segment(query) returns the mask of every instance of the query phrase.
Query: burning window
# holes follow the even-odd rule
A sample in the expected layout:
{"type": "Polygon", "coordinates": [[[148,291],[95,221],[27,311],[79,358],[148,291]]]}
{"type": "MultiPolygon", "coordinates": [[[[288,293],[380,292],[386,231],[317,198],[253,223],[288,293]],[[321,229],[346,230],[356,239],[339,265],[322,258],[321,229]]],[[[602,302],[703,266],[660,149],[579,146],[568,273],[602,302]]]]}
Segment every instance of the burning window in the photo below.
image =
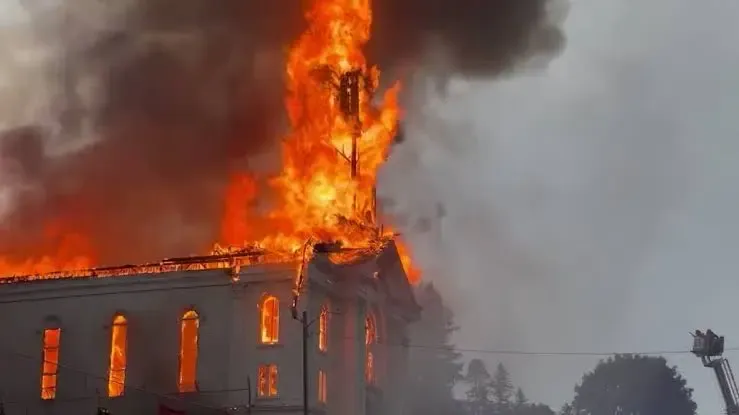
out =
{"type": "Polygon", "coordinates": [[[318,370],[318,401],[321,403],[327,403],[327,380],[326,373],[322,370],[318,370]]]}
{"type": "Polygon", "coordinates": [[[57,384],[60,338],[61,330],[57,328],[44,329],[43,336],[42,371],[41,384],[41,398],[45,400],[55,399],[57,390],[57,384]]]}
{"type": "Polygon", "coordinates": [[[373,315],[367,315],[365,323],[365,344],[368,346],[372,345],[376,342],[377,338],[376,325],[375,320],[373,315]]]}
{"type": "Polygon", "coordinates": [[[278,383],[278,372],[277,365],[273,364],[263,365],[259,367],[258,376],[258,397],[276,397],[278,392],[277,381],[278,383]]]}
{"type": "Polygon", "coordinates": [[[260,309],[260,341],[264,344],[276,344],[279,340],[279,301],[276,296],[267,295],[262,301],[260,309]]]}
{"type": "Polygon", "coordinates": [[[127,320],[123,315],[118,315],[114,318],[111,333],[111,344],[109,368],[108,389],[108,397],[118,397],[123,395],[125,387],[125,381],[127,354],[127,320]]]}
{"type": "Polygon", "coordinates": [[[375,370],[374,357],[373,352],[367,351],[366,357],[365,368],[365,379],[368,384],[375,384],[375,370]]]}
{"type": "Polygon", "coordinates": [[[196,391],[196,378],[198,351],[198,340],[199,318],[197,312],[191,310],[184,313],[181,323],[180,356],[178,390],[182,393],[196,391]]]}
{"type": "Polygon", "coordinates": [[[320,351],[325,352],[327,351],[328,341],[328,323],[329,315],[328,306],[324,305],[321,309],[319,316],[318,339],[318,346],[320,351]]]}
{"type": "Polygon", "coordinates": [[[366,350],[365,365],[365,381],[370,384],[375,384],[375,374],[374,349],[377,339],[376,323],[373,315],[369,314],[366,318],[365,325],[365,346],[366,350]]]}

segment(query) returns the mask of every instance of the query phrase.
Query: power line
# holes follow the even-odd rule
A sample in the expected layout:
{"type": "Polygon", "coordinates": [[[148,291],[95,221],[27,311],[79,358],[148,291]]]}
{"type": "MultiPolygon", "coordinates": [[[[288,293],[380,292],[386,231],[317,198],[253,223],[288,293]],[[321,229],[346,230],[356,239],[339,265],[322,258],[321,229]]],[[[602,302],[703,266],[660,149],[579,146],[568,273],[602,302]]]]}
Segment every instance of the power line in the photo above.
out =
{"type": "MultiPolygon", "coordinates": [[[[632,351],[613,351],[609,352],[599,351],[535,351],[476,348],[426,345],[409,343],[391,343],[378,340],[376,344],[391,347],[399,347],[429,350],[448,351],[464,353],[490,354],[495,355],[534,356],[579,356],[606,357],[621,354],[644,355],[684,355],[693,353],[688,350],[654,350],[632,351]]],[[[132,385],[126,385],[126,389],[167,399],[177,400],[187,405],[192,405],[217,411],[225,411],[225,409],[187,400],[175,395],[164,394],[151,391],[132,385]]],[[[109,381],[108,376],[104,376],[74,367],[56,362],[50,362],[55,364],[60,368],[66,369],[97,380],[109,381]]],[[[249,387],[237,388],[206,390],[198,390],[198,394],[208,394],[251,391],[249,387]]],[[[2,350],[3,353],[32,360],[38,360],[38,358],[21,352],[10,350],[2,350]]],[[[95,396],[63,398],[54,400],[59,402],[78,401],[89,399],[101,398],[100,394],[95,396]]],[[[347,336],[342,339],[356,341],[361,339],[355,336],[347,336]]],[[[728,348],[724,351],[739,351],[739,346],[728,348]]],[[[6,404],[22,404],[24,401],[7,401],[6,404]]]]}
{"type": "MultiPolygon", "coordinates": [[[[186,405],[197,406],[203,408],[226,413],[224,408],[215,407],[192,401],[190,401],[175,395],[170,395],[153,392],[140,387],[125,385],[126,389],[128,389],[161,398],[180,401],[186,405]]],[[[40,359],[42,363],[53,363],[58,367],[78,373],[99,380],[108,381],[108,376],[103,376],[70,366],[53,361],[40,359]]],[[[10,350],[3,350],[4,353],[36,361],[39,358],[23,353],[10,350]]],[[[76,401],[97,398],[102,396],[96,395],[88,397],[77,397],[65,399],[55,399],[55,401],[65,402],[66,401],[76,401]]],[[[200,393],[216,393],[222,391],[204,391],[200,393]]],[[[240,390],[223,390],[222,393],[239,391],[240,390]]],[[[247,390],[248,388],[242,389],[247,390]]]]}
{"type": "MultiPolygon", "coordinates": [[[[657,350],[635,351],[614,351],[610,352],[596,351],[575,351],[571,352],[563,351],[535,351],[513,350],[491,349],[462,348],[456,347],[435,347],[435,349],[453,351],[464,353],[474,353],[485,354],[508,355],[535,356],[588,356],[603,357],[617,355],[626,355],[630,354],[635,355],[678,355],[693,354],[688,350],[657,350]]],[[[410,344],[406,347],[413,348],[429,349],[429,346],[410,344]]],[[[738,351],[739,347],[725,349],[725,351],[738,351]]]]}
{"type": "MultiPolygon", "coordinates": [[[[685,355],[692,354],[692,351],[681,349],[651,349],[624,351],[548,351],[544,350],[540,351],[531,351],[516,349],[492,349],[468,347],[446,346],[417,344],[405,342],[397,343],[385,342],[380,339],[376,342],[378,344],[390,347],[401,347],[415,349],[420,349],[468,353],[500,355],[537,356],[547,357],[548,356],[582,356],[605,357],[617,355],[685,355]]],[[[345,340],[361,340],[361,338],[353,336],[341,337],[345,340]]],[[[725,352],[735,351],[739,351],[739,346],[724,349],[725,352]]]]}

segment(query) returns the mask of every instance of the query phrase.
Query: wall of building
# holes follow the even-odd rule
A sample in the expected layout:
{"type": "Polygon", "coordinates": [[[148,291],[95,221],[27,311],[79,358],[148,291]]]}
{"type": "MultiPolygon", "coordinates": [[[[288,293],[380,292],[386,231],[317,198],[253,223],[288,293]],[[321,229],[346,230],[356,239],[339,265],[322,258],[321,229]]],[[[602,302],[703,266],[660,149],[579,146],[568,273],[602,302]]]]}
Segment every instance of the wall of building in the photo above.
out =
{"type": "Polygon", "coordinates": [[[228,344],[225,339],[232,326],[228,300],[232,289],[229,278],[221,271],[196,272],[88,280],[74,280],[44,281],[0,286],[0,360],[3,372],[13,376],[0,376],[0,392],[8,414],[56,414],[87,413],[100,402],[107,402],[107,375],[110,352],[110,336],[112,319],[119,312],[128,319],[128,341],[126,382],[131,392],[109,404],[115,407],[128,410],[152,404],[156,399],[148,402],[141,397],[169,394],[177,390],[179,358],[180,318],[185,309],[196,309],[200,316],[198,383],[201,390],[223,390],[229,387],[227,383],[229,368],[226,351],[228,344]],[[54,326],[61,327],[61,333],[57,398],[52,402],[43,402],[39,396],[43,329],[54,326]]]}
{"type": "MultiPolygon", "coordinates": [[[[296,264],[244,267],[235,282],[226,270],[197,271],[97,279],[72,279],[0,285],[0,397],[8,415],[93,413],[98,404],[109,408],[113,414],[155,414],[158,404],[162,402],[175,409],[186,409],[190,415],[224,412],[213,408],[240,407],[252,403],[252,413],[297,414],[302,412],[302,325],[291,316],[291,306],[296,264]],[[177,394],[181,315],[191,308],[199,313],[198,394],[177,394]],[[107,378],[113,317],[120,313],[128,319],[128,337],[126,391],[122,398],[107,399],[107,378]],[[53,402],[40,400],[42,334],[45,327],[61,327],[60,364],[57,397],[53,402]],[[260,343],[260,306],[265,295],[274,295],[280,300],[279,341],[272,346],[260,343]],[[269,398],[258,397],[258,367],[274,363],[278,368],[278,396],[269,398]]],[[[310,322],[308,344],[308,398],[313,413],[365,415],[367,398],[380,392],[386,415],[401,414],[403,376],[398,371],[404,367],[406,350],[401,347],[407,322],[401,310],[390,307],[385,287],[376,278],[376,266],[371,264],[353,268],[309,267],[310,278],[300,298],[299,309],[306,311],[310,322]],[[378,321],[378,336],[385,344],[376,345],[377,384],[373,388],[365,383],[365,318],[371,309],[378,321]],[[323,352],[318,349],[318,318],[321,308],[327,305],[330,309],[328,350],[323,352]],[[327,403],[318,402],[318,370],[327,373],[327,403]]]]}
{"type": "Polygon", "coordinates": [[[232,308],[233,330],[230,339],[230,365],[232,369],[229,375],[230,383],[236,389],[242,389],[230,394],[226,401],[248,403],[248,391],[244,390],[249,383],[253,386],[252,401],[257,410],[283,410],[288,412],[299,410],[302,400],[302,361],[301,324],[292,318],[290,308],[296,267],[275,266],[250,268],[241,272],[240,280],[235,289],[238,299],[232,308]],[[273,345],[260,344],[260,306],[266,295],[276,296],[279,301],[279,341],[273,345]],[[260,398],[256,392],[259,365],[275,364],[278,368],[278,396],[274,398],[260,398]]]}

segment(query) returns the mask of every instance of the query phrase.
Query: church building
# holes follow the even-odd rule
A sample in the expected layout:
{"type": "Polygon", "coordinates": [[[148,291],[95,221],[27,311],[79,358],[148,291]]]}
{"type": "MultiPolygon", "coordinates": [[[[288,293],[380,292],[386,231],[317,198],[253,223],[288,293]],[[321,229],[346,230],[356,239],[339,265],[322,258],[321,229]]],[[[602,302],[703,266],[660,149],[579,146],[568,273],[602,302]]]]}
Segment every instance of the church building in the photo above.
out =
{"type": "Polygon", "coordinates": [[[108,413],[112,415],[205,414],[302,414],[306,401],[310,414],[340,415],[405,414],[404,390],[408,376],[407,369],[409,324],[418,319],[419,310],[394,243],[389,241],[378,253],[318,252],[304,265],[304,280],[295,304],[294,288],[300,264],[219,257],[209,257],[141,266],[91,270],[75,275],[40,276],[0,280],[0,402],[6,415],[58,415],[108,413]]]}

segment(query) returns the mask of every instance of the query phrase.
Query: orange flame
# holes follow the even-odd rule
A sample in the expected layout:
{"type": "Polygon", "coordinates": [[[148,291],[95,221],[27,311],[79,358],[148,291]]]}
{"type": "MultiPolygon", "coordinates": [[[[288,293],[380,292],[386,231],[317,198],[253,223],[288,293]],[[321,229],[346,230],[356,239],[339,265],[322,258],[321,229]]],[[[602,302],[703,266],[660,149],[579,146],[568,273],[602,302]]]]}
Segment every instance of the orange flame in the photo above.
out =
{"type": "Polygon", "coordinates": [[[400,238],[396,238],[395,241],[399,256],[407,277],[410,282],[414,284],[420,281],[421,277],[421,270],[415,266],[412,260],[412,255],[407,245],[400,238]]]}
{"type": "MultiPolygon", "coordinates": [[[[259,247],[286,252],[298,252],[308,239],[341,242],[344,247],[365,247],[380,237],[374,216],[374,186],[378,169],[384,161],[395,136],[400,113],[398,102],[399,83],[386,91],[381,107],[372,101],[379,82],[379,69],[368,66],[362,48],[369,39],[372,20],[371,2],[367,0],[313,0],[306,15],[309,27],[289,51],[286,68],[287,88],[286,106],[292,129],[283,142],[283,170],[268,183],[277,196],[275,207],[266,215],[270,224],[268,231],[257,237],[259,247]],[[358,101],[356,109],[348,111],[344,103],[351,92],[346,90],[349,74],[356,74],[358,101]]],[[[224,233],[223,242],[230,240],[224,233]]]]}
{"type": "Polygon", "coordinates": [[[340,241],[346,246],[366,245],[371,235],[363,226],[342,226],[347,221],[357,224],[371,225],[374,199],[373,192],[377,170],[384,160],[388,149],[394,138],[399,114],[397,102],[398,84],[385,94],[384,104],[381,108],[373,105],[372,94],[377,87],[380,72],[375,68],[368,68],[361,48],[369,39],[372,18],[370,1],[342,0],[314,0],[307,16],[309,27],[290,51],[287,67],[287,110],[293,128],[283,144],[283,172],[270,184],[281,195],[278,207],[271,215],[284,225],[278,231],[281,237],[293,240],[292,245],[297,246],[310,237],[340,241]],[[342,108],[339,88],[345,75],[353,71],[361,73],[357,117],[349,117],[342,108]],[[352,175],[351,146],[357,147],[357,173],[352,175]]]}
{"type": "MultiPolygon", "coordinates": [[[[362,49],[370,38],[372,19],[371,0],[310,0],[306,17],[309,27],[289,50],[286,71],[286,107],[291,127],[282,144],[282,171],[267,183],[275,197],[270,211],[259,215],[251,206],[257,197],[257,185],[253,177],[239,173],[232,175],[226,192],[224,213],[221,223],[220,244],[214,247],[214,254],[234,253],[249,248],[259,248],[281,256],[308,259],[305,253],[313,241],[338,242],[345,247],[374,248],[395,236],[390,232],[381,232],[375,216],[375,183],[378,170],[385,160],[395,136],[400,116],[398,97],[400,86],[398,82],[386,91],[381,105],[374,101],[374,94],[378,87],[380,72],[376,67],[369,67],[362,49]]],[[[0,275],[39,274],[55,271],[57,276],[64,275],[66,270],[86,268],[93,264],[91,258],[70,256],[69,250],[61,249],[59,255],[15,264],[0,258],[0,275]]],[[[229,261],[214,260],[213,264],[165,263],[138,267],[142,269],[185,269],[192,266],[216,267],[227,266],[229,261]]],[[[397,240],[398,251],[409,279],[415,282],[420,273],[411,263],[408,248],[397,240]]],[[[135,272],[128,268],[124,270],[92,270],[78,275],[103,275],[135,272]]],[[[64,244],[75,244],[75,240],[65,240],[64,244]]],[[[92,252],[78,249],[74,252],[92,252]]]]}
{"type": "Polygon", "coordinates": [[[54,254],[45,254],[31,255],[21,259],[14,256],[0,256],[0,275],[4,276],[21,275],[36,275],[62,271],[69,271],[90,268],[93,264],[93,252],[86,237],[80,232],[69,230],[60,219],[48,222],[44,228],[43,237],[43,247],[37,247],[36,252],[43,249],[54,254]]]}
{"type": "Polygon", "coordinates": [[[257,193],[256,183],[252,177],[245,174],[238,173],[231,176],[225,195],[225,205],[224,212],[221,224],[221,241],[229,246],[242,243],[249,238],[249,233],[248,216],[250,204],[256,199],[257,193]]]}

